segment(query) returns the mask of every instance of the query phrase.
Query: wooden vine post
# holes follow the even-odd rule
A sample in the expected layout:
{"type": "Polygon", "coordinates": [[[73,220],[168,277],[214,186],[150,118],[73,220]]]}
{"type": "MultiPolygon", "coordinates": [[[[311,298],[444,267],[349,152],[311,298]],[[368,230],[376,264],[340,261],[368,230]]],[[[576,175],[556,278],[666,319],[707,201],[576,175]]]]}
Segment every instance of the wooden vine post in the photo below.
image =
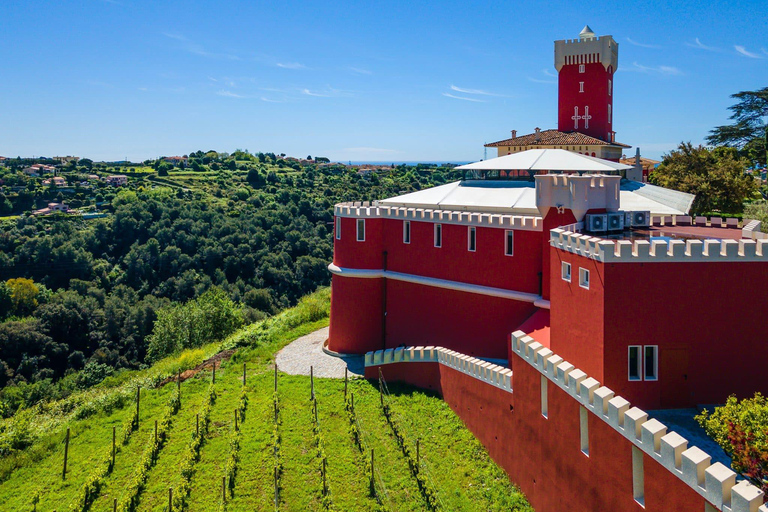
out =
{"type": "Polygon", "coordinates": [[[158,441],[158,422],[159,421],[155,420],[154,427],[154,441],[156,445],[158,441]]]}
{"type": "Polygon", "coordinates": [[[236,432],[238,429],[238,409],[235,409],[234,412],[234,428],[236,432]]]}
{"type": "Polygon", "coordinates": [[[137,386],[136,403],[136,423],[135,428],[138,429],[139,425],[140,403],[140,386],[137,386]]]}
{"type": "Polygon", "coordinates": [[[179,402],[181,402],[181,370],[179,370],[177,376],[177,393],[179,398],[179,402]]]}
{"type": "Polygon", "coordinates": [[[212,383],[215,384],[216,376],[216,362],[214,359],[213,363],[212,378],[212,383]]]}
{"type": "Polygon", "coordinates": [[[344,397],[346,400],[347,395],[348,381],[348,367],[345,366],[345,370],[344,387],[344,397]]]}
{"type": "Polygon", "coordinates": [[[246,385],[246,363],[244,363],[243,366],[243,387],[247,386],[246,385]]]}
{"type": "Polygon", "coordinates": [[[168,511],[171,512],[172,512],[173,508],[172,507],[173,495],[173,491],[171,487],[169,487],[168,492],[168,511]]]}
{"type": "Polygon", "coordinates": [[[113,512],[117,512],[117,498],[114,498],[113,501],[113,512]]]}
{"type": "Polygon", "coordinates": [[[315,396],[314,387],[313,368],[313,366],[310,366],[310,373],[311,393],[311,399],[314,400],[315,396]]]}
{"type": "Polygon", "coordinates": [[[68,456],[68,452],[70,436],[70,427],[67,427],[66,435],[65,440],[64,459],[63,464],[62,479],[66,479],[67,466],[68,456]]]}
{"type": "Polygon", "coordinates": [[[420,439],[417,438],[416,443],[416,463],[417,469],[420,468],[420,439]]]}
{"type": "Polygon", "coordinates": [[[323,458],[322,461],[322,466],[323,488],[323,494],[326,495],[328,494],[328,490],[326,476],[326,462],[327,462],[325,458],[323,458]]]}
{"type": "Polygon", "coordinates": [[[222,478],[222,502],[226,502],[226,476],[225,476],[223,477],[222,478]]]}
{"type": "Polygon", "coordinates": [[[275,509],[277,509],[278,505],[278,469],[275,465],[274,472],[274,497],[275,509]]]}
{"type": "Polygon", "coordinates": [[[378,368],[379,374],[379,382],[380,400],[382,408],[384,407],[384,403],[383,388],[382,380],[383,380],[381,367],[378,368]]]}
{"type": "Polygon", "coordinates": [[[275,361],[274,376],[274,391],[277,392],[278,388],[278,371],[277,364],[275,361]]]}
{"type": "Polygon", "coordinates": [[[371,452],[371,468],[370,487],[370,491],[372,495],[375,495],[375,481],[374,476],[375,472],[374,465],[374,450],[372,447],[371,452]]]}
{"type": "Polygon", "coordinates": [[[199,413],[197,413],[196,416],[196,437],[199,437],[199,413]]]}
{"type": "Polygon", "coordinates": [[[112,459],[112,468],[114,468],[116,455],[116,428],[117,427],[113,426],[112,437],[112,451],[111,455],[112,459]]]}

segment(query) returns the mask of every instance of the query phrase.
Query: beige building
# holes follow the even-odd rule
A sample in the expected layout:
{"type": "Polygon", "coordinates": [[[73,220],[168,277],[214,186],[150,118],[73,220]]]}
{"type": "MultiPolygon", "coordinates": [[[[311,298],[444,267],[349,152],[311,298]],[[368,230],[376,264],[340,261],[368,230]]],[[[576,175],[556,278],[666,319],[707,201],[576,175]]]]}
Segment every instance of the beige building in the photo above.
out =
{"type": "Polygon", "coordinates": [[[622,152],[627,148],[632,147],[625,144],[614,142],[608,142],[577,132],[562,132],[554,129],[542,131],[537,127],[534,133],[518,136],[516,130],[511,131],[512,138],[486,144],[485,147],[497,148],[497,156],[503,156],[532,149],[563,149],[577,153],[613,161],[618,161],[622,156],[622,152]]]}

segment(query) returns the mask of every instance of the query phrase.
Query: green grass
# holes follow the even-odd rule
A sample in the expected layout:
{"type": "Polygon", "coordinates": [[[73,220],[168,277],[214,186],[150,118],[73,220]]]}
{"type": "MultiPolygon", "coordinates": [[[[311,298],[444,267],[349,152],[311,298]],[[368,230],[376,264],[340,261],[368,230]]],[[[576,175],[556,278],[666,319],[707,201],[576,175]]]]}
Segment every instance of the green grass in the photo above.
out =
{"type": "MultiPolygon", "coordinates": [[[[327,325],[327,291],[322,292],[294,309],[240,331],[220,346],[241,346],[233,358],[217,369],[216,388],[217,398],[211,410],[209,429],[194,467],[186,511],[195,512],[220,510],[225,465],[230,453],[229,440],[242,387],[242,363],[247,364],[248,404],[241,430],[239,460],[233,493],[226,501],[227,512],[260,510],[273,511],[273,418],[274,354],[293,339],[327,325]]],[[[445,510],[531,510],[524,498],[445,403],[437,397],[409,387],[391,386],[393,393],[387,398],[399,429],[409,444],[421,438],[422,464],[445,510]]],[[[69,510],[80,488],[111,445],[111,426],[119,426],[132,413],[134,402],[130,400],[110,412],[98,411],[85,418],[65,422],[71,429],[68,479],[61,480],[62,433],[59,429],[34,446],[49,448],[38,460],[16,459],[25,463],[0,486],[0,500],[3,510],[32,510],[33,498],[39,492],[38,511],[69,510]]],[[[278,387],[282,460],[280,511],[324,510],[319,456],[313,433],[309,377],[280,374],[278,387]]],[[[371,452],[360,453],[352,438],[344,405],[344,382],[336,379],[315,379],[319,427],[327,463],[327,480],[332,511],[375,511],[379,505],[369,494],[366,461],[371,452]]],[[[377,387],[362,379],[349,382],[367,451],[374,448],[378,487],[384,509],[394,512],[427,510],[427,504],[381,409],[377,387]]],[[[171,423],[168,439],[150,472],[140,498],[138,511],[166,511],[169,487],[176,489],[181,481],[181,469],[195,425],[195,416],[204,400],[212,374],[208,370],[182,383],[181,408],[171,423]]],[[[114,497],[121,501],[153,429],[176,385],[171,383],[162,387],[143,390],[140,426],[118,454],[114,470],[105,479],[104,486],[90,511],[111,511],[114,497]]],[[[118,389],[133,381],[118,377],[112,384],[118,389]]],[[[178,365],[178,356],[162,363],[168,368],[178,365]]]]}

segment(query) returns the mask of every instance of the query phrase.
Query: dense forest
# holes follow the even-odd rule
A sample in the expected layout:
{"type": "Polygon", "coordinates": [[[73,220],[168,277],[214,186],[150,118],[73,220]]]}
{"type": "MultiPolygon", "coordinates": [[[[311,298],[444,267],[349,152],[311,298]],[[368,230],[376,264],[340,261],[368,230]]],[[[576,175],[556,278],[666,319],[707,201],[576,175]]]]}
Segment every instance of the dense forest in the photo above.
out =
{"type": "Polygon", "coordinates": [[[174,349],[206,342],[203,326],[219,321],[221,334],[295,304],[298,298],[329,282],[327,266],[332,257],[331,223],[334,203],[350,200],[374,200],[442,183],[460,176],[450,168],[395,166],[365,171],[315,160],[292,161],[273,154],[257,154],[240,151],[230,154],[194,152],[183,169],[161,160],[130,170],[87,161],[65,166],[56,174],[67,179],[67,187],[57,187],[26,175],[21,170],[31,162],[12,161],[0,170],[2,201],[9,216],[0,218],[0,387],[0,414],[8,416],[21,406],[49,398],[58,398],[93,384],[120,368],[137,368],[174,349]],[[28,215],[25,209],[39,207],[54,198],[103,215],[92,219],[70,214],[28,215]],[[120,172],[129,176],[128,186],[108,187],[100,183],[86,185],[82,177],[120,172]]]}

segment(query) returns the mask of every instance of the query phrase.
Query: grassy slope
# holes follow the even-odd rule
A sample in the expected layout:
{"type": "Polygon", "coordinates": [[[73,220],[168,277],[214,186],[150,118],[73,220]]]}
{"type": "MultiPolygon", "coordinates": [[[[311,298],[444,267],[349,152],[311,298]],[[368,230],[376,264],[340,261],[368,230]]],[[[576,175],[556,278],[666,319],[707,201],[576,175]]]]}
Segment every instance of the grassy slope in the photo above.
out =
{"type": "MultiPolygon", "coordinates": [[[[248,363],[249,404],[242,430],[240,457],[234,496],[227,504],[227,511],[274,510],[272,478],[273,459],[271,441],[274,354],[289,341],[328,324],[327,317],[312,322],[307,315],[277,317],[271,325],[248,327],[239,337],[248,340],[260,340],[261,345],[242,349],[217,372],[218,398],[212,410],[210,430],[196,467],[188,511],[216,511],[220,503],[222,478],[229,451],[228,438],[241,387],[242,363],[248,363]]],[[[440,475],[432,479],[445,510],[528,510],[524,499],[459,420],[440,399],[409,388],[394,388],[390,404],[408,441],[421,436],[423,461],[431,475],[440,475]]],[[[0,501],[7,510],[31,510],[33,494],[42,493],[38,510],[67,510],[91,471],[91,463],[101,458],[111,444],[111,425],[119,427],[134,405],[130,403],[110,414],[101,413],[79,421],[71,421],[70,470],[66,483],[60,479],[62,451],[61,445],[40,461],[15,471],[0,487],[0,501]]],[[[308,377],[279,375],[284,469],[280,511],[321,510],[319,461],[313,439],[308,377]]],[[[368,483],[361,457],[349,433],[343,398],[343,380],[315,379],[320,425],[328,461],[328,483],[334,510],[372,510],[376,504],[368,495],[368,483]]],[[[425,503],[405,460],[382,413],[377,388],[364,380],[349,382],[367,447],[376,449],[376,468],[385,492],[383,502],[389,511],[425,510],[425,503]]],[[[174,419],[169,439],[151,472],[138,509],[142,510],[165,510],[168,487],[178,486],[180,465],[211,374],[204,371],[182,385],[182,408],[174,419]]],[[[175,384],[143,391],[141,425],[118,455],[116,466],[91,511],[111,510],[112,499],[121,497],[137,462],[175,384]]]]}

